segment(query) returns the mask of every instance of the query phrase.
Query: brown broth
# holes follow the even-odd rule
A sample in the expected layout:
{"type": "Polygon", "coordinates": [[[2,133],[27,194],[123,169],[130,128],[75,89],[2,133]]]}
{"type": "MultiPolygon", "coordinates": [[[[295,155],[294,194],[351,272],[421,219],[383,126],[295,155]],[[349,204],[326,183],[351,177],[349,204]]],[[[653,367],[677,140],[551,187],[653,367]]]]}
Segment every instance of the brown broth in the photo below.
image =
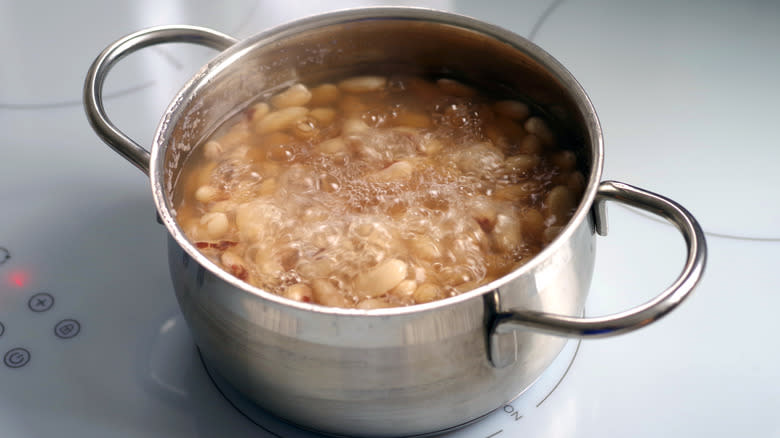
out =
{"type": "Polygon", "coordinates": [[[186,235],[204,254],[232,274],[260,288],[292,299],[331,306],[369,308],[412,305],[456,295],[505,275],[529,260],[554,238],[571,217],[584,190],[585,179],[572,152],[559,147],[548,122],[522,101],[491,99],[465,84],[448,79],[431,80],[410,76],[360,76],[310,88],[299,83],[250,107],[229,121],[189,158],[176,189],[176,216],[186,235]]]}

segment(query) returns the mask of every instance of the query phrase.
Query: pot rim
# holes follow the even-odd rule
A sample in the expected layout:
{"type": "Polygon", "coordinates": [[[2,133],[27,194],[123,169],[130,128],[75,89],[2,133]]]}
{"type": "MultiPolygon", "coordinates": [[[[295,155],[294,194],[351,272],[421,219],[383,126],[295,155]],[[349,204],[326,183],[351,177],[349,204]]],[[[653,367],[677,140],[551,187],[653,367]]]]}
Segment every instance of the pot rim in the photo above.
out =
{"type": "Polygon", "coordinates": [[[358,317],[384,317],[422,313],[456,305],[482,296],[534,270],[548,259],[571,238],[575,231],[590,214],[602,175],[604,151],[602,130],[593,104],[581,85],[561,63],[540,47],[523,37],[500,27],[463,15],[428,8],[410,7],[368,7],[339,10],[308,17],[273,27],[242,40],[219,54],[200,69],[179,91],[168,106],[156,130],[150,153],[150,177],[154,202],[161,221],[178,245],[201,266],[237,289],[277,305],[319,314],[358,317]],[[228,273],[201,253],[186,237],[175,218],[173,205],[165,185],[164,164],[168,141],[183,114],[182,110],[202,88],[207,87],[211,78],[246,52],[257,46],[269,44],[299,33],[327,26],[377,19],[423,21],[455,26],[480,33],[520,50],[542,66],[558,80],[573,100],[586,125],[587,139],[592,146],[587,185],[577,210],[559,235],[528,262],[504,276],[470,291],[424,304],[376,309],[359,309],[331,307],[291,300],[249,284],[228,273]]]}

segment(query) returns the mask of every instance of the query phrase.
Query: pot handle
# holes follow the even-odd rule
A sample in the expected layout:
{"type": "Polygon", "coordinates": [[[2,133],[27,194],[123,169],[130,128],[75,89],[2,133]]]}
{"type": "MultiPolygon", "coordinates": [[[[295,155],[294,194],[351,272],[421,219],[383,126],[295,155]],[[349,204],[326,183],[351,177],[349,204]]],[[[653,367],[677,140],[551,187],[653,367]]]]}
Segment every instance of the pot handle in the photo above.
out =
{"type": "Polygon", "coordinates": [[[91,126],[104,142],[146,174],[149,175],[150,153],[122,132],[108,119],[103,106],[103,86],[106,76],[115,63],[126,56],[142,48],[163,43],[175,43],[179,42],[203,45],[222,51],[236,43],[236,39],[213,30],[200,27],[180,25],[170,25],[149,28],[128,35],[116,41],[101,52],[88,70],[83,92],[83,99],[86,113],[91,126]]]}
{"type": "Polygon", "coordinates": [[[706,244],[703,230],[691,214],[684,208],[672,200],[651,192],[619,182],[605,181],[599,185],[595,200],[596,231],[601,235],[606,235],[606,217],[605,202],[609,200],[623,203],[657,215],[669,221],[679,229],[687,245],[687,258],[682,271],[676,280],[665,290],[650,301],[623,312],[605,316],[584,318],[560,315],[528,310],[497,311],[492,322],[491,339],[517,329],[528,328],[551,334],[569,337],[607,337],[632,331],[654,322],[669,313],[690,294],[700,280],[706,264],[706,244]]]}

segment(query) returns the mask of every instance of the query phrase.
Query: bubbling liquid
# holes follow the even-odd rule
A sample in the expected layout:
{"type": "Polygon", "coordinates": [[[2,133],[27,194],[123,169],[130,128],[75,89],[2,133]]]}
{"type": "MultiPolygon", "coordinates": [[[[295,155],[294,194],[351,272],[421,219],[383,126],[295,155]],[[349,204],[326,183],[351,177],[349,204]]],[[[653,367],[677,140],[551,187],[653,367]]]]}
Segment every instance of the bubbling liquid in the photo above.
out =
{"type": "Polygon", "coordinates": [[[586,184],[573,152],[560,147],[546,120],[521,101],[491,99],[465,84],[449,79],[430,80],[411,76],[359,76],[311,87],[299,83],[254,105],[224,125],[188,159],[176,189],[176,216],[187,237],[209,258],[236,277],[262,289],[298,301],[330,306],[366,309],[419,304],[456,295],[500,278],[528,261],[558,234],[574,213],[586,184]]]}

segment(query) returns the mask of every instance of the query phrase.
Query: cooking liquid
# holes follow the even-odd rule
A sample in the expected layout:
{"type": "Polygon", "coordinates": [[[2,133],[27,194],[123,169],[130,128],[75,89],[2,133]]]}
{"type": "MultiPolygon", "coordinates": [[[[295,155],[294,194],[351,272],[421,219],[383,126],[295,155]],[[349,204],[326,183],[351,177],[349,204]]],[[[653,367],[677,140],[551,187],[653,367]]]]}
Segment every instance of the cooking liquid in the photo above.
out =
{"type": "Polygon", "coordinates": [[[558,148],[555,137],[542,118],[531,115],[526,105],[516,101],[494,101],[453,80],[429,81],[414,77],[391,77],[375,90],[355,92],[341,85],[336,99],[319,101],[315,86],[306,115],[278,130],[259,128],[262,118],[271,117],[275,109],[262,104],[251,107],[231,120],[189,159],[177,189],[177,217],[186,235],[210,258],[230,273],[262,289],[297,300],[335,306],[368,308],[410,305],[456,295],[509,273],[539,252],[571,217],[585,186],[573,153],[558,148]],[[318,120],[316,108],[332,110],[333,120],[318,120]]]}

